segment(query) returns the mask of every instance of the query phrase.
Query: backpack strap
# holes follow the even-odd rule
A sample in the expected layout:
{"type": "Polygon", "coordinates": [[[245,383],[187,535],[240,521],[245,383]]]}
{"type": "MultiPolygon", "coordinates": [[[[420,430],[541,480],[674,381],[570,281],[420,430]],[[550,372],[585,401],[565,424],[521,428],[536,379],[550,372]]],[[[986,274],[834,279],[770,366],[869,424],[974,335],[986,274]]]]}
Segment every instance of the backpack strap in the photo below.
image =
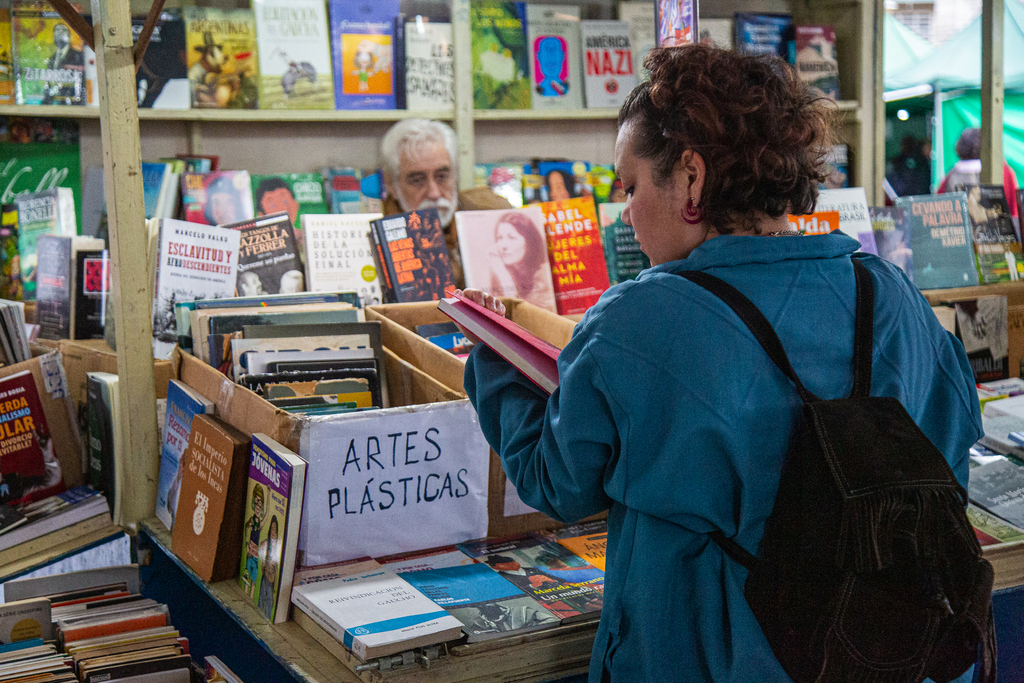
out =
{"type": "Polygon", "coordinates": [[[850,397],[868,397],[870,392],[872,373],[874,300],[874,292],[870,274],[859,258],[855,256],[852,260],[856,282],[855,332],[853,357],[854,381],[850,397]]]}
{"type": "Polygon", "coordinates": [[[820,400],[804,387],[791,365],[780,340],[770,323],[760,310],[744,295],[732,286],[717,277],[701,271],[685,271],[677,274],[704,288],[719,298],[731,308],[745,324],[777,367],[793,382],[799,395],[804,402],[812,402],[820,400]]]}

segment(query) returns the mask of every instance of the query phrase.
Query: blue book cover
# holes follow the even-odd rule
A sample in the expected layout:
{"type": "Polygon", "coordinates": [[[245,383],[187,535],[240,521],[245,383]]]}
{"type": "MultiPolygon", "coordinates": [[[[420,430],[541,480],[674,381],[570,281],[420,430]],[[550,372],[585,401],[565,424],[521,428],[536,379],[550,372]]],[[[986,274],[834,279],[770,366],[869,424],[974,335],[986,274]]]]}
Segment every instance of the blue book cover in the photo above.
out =
{"type": "Polygon", "coordinates": [[[740,52],[750,54],[769,54],[785,57],[788,50],[786,40],[788,32],[792,24],[792,17],[787,14],[772,14],[737,12],[735,18],[735,49],[740,52]]]}
{"type": "Polygon", "coordinates": [[[903,197],[896,200],[896,206],[903,209],[910,228],[911,249],[913,256],[913,282],[920,289],[935,289],[979,285],[979,279],[967,209],[967,195],[962,192],[944,194],[903,197]]]}
{"type": "Polygon", "coordinates": [[[195,415],[213,412],[213,404],[182,383],[176,380],[170,380],[168,387],[166,413],[160,459],[156,514],[168,529],[172,529],[178,501],[182,476],[181,458],[188,444],[192,422],[195,415]]]}
{"type": "Polygon", "coordinates": [[[142,173],[144,192],[144,210],[146,218],[153,218],[156,210],[165,175],[168,171],[168,164],[143,162],[142,167],[142,173]]]}
{"type": "Polygon", "coordinates": [[[330,0],[330,13],[332,55],[334,70],[336,109],[394,109],[396,105],[394,88],[396,66],[394,60],[394,18],[400,11],[400,0],[330,0]]]}

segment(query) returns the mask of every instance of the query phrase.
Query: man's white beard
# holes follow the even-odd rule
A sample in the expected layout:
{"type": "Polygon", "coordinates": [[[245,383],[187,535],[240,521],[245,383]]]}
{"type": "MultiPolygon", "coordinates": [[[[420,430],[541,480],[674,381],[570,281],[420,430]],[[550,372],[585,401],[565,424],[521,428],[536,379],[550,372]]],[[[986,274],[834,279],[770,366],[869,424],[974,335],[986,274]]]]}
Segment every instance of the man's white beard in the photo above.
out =
{"type": "MultiPolygon", "coordinates": [[[[444,197],[442,197],[436,200],[426,199],[417,206],[414,210],[423,210],[433,208],[437,209],[442,227],[446,227],[451,223],[456,209],[456,204],[444,197]]],[[[400,191],[396,189],[396,197],[403,210],[407,212],[413,210],[405,200],[400,191]]]]}

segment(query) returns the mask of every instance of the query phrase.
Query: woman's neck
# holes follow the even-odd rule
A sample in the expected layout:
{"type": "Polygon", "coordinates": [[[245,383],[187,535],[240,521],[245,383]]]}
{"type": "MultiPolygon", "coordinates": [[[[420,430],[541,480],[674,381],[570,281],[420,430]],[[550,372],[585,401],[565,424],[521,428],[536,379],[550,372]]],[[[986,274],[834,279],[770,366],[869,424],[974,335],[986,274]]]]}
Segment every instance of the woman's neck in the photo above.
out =
{"type": "Polygon", "coordinates": [[[743,236],[766,235],[773,233],[788,231],[794,231],[785,215],[776,218],[772,218],[764,214],[755,216],[753,227],[734,225],[732,230],[719,231],[710,225],[705,240],[724,234],[743,236]]]}

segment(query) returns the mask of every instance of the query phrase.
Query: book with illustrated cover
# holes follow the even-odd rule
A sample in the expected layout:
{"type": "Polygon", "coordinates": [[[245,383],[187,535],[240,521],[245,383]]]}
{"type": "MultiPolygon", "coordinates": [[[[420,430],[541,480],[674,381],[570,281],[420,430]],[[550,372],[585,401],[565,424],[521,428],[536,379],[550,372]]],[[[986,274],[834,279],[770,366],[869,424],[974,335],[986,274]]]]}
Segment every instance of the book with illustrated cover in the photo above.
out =
{"type": "Polygon", "coordinates": [[[45,598],[35,598],[27,600],[8,602],[0,605],[0,643],[5,644],[36,638],[47,640],[53,640],[53,630],[51,620],[51,610],[50,601],[45,598]]]}
{"type": "MultiPolygon", "coordinates": [[[[189,109],[191,104],[191,96],[186,55],[186,41],[185,22],[180,9],[175,8],[162,11],[150,37],[150,41],[136,75],[139,108],[170,109],[189,109]]],[[[133,40],[137,40],[145,23],[146,16],[132,17],[133,40]]]]}
{"type": "Polygon", "coordinates": [[[496,194],[506,199],[515,208],[521,208],[523,204],[523,170],[521,166],[516,164],[477,164],[474,170],[475,184],[479,187],[488,187],[496,194]]]}
{"type": "MultiPolygon", "coordinates": [[[[56,235],[41,235],[37,242],[38,266],[37,270],[36,313],[41,338],[53,340],[103,338],[102,313],[97,318],[98,325],[79,327],[78,322],[81,316],[89,323],[89,311],[77,311],[79,302],[89,304],[81,285],[90,283],[79,268],[86,265],[86,259],[103,261],[104,243],[102,239],[82,236],[69,237],[56,235]]],[[[101,303],[105,303],[105,292],[101,292],[101,303]]]]}
{"type": "Polygon", "coordinates": [[[386,567],[324,581],[296,586],[291,597],[296,607],[361,659],[367,660],[424,646],[461,638],[463,624],[386,567]]]}
{"type": "Polygon", "coordinates": [[[878,255],[903,270],[909,279],[913,282],[913,254],[910,246],[911,242],[910,227],[903,209],[896,207],[869,207],[869,213],[873,228],[878,255]]]}
{"type": "Polygon", "coordinates": [[[559,529],[555,529],[545,533],[547,537],[555,541],[588,563],[601,570],[605,571],[605,565],[607,541],[607,520],[599,520],[571,525],[559,529]]]}
{"type": "Polygon", "coordinates": [[[13,53],[11,23],[11,8],[9,2],[0,7],[0,105],[14,104],[14,82],[13,53]]]}
{"type": "Polygon", "coordinates": [[[24,300],[34,300],[36,295],[37,245],[38,238],[45,234],[68,236],[74,236],[77,232],[76,218],[73,192],[68,188],[56,188],[41,192],[21,194],[15,197],[18,220],[18,234],[19,266],[24,300]]]}
{"type": "Polygon", "coordinates": [[[956,336],[963,343],[976,383],[988,382],[1009,378],[1009,330],[1007,297],[1003,295],[987,295],[970,299],[957,301],[953,304],[956,314],[956,336]]]}
{"type": "Polygon", "coordinates": [[[748,54],[766,54],[780,56],[784,56],[786,49],[786,37],[792,26],[792,16],[787,14],[773,14],[742,12],[736,12],[734,25],[735,35],[734,46],[737,51],[748,54]]]}
{"type": "Polygon", "coordinates": [[[394,61],[393,26],[394,17],[400,13],[400,0],[330,0],[329,8],[334,76],[335,105],[337,109],[395,109],[395,91],[394,82],[396,70],[394,61]]]}
{"type": "Polygon", "coordinates": [[[807,85],[836,100],[840,99],[835,29],[831,26],[825,25],[798,25],[793,27],[794,36],[789,45],[789,62],[794,65],[799,79],[807,85]]]}
{"type": "Polygon", "coordinates": [[[17,104],[50,105],[86,105],[88,96],[86,84],[84,42],[48,3],[37,0],[15,0],[12,9],[12,34],[15,81],[15,100],[17,104]]]}
{"type": "Polygon", "coordinates": [[[111,270],[109,252],[105,249],[77,251],[73,272],[75,276],[75,285],[72,322],[74,339],[97,339],[104,338],[107,319],[107,309],[111,286],[111,270]]]}
{"type": "Polygon", "coordinates": [[[621,221],[621,214],[625,207],[625,203],[615,203],[608,202],[597,205],[603,245],[610,284],[614,284],[635,278],[642,271],[650,266],[649,258],[643,253],[632,227],[621,221]]]}
{"type": "Polygon", "coordinates": [[[362,305],[377,305],[383,303],[383,295],[374,251],[371,222],[382,217],[379,213],[369,214],[350,214],[308,215],[301,217],[305,239],[307,283],[309,291],[326,291],[353,290],[359,293],[362,305]]]}
{"type": "Polygon", "coordinates": [[[454,286],[454,279],[449,261],[446,244],[437,209],[432,208],[384,217],[371,221],[372,235],[379,260],[383,270],[386,293],[390,302],[399,303],[438,300],[444,297],[445,290],[454,286]]]}
{"type": "Polygon", "coordinates": [[[325,188],[328,195],[331,214],[352,214],[365,213],[364,200],[361,190],[362,170],[350,167],[325,168],[322,173],[325,180],[325,188]]]}
{"type": "Polygon", "coordinates": [[[970,501],[979,507],[1018,528],[1024,527],[1024,472],[1024,468],[1007,459],[1002,459],[971,469],[968,490],[970,501]]]}
{"type": "Polygon", "coordinates": [[[168,219],[159,219],[158,245],[153,312],[154,356],[162,359],[169,355],[178,339],[175,302],[212,298],[231,297],[235,294],[240,233],[235,230],[168,219]]]}
{"type": "Polygon", "coordinates": [[[662,47],[676,47],[695,43],[698,20],[696,0],[655,0],[657,19],[657,46],[662,47]]]}
{"type": "Polygon", "coordinates": [[[459,550],[487,565],[550,611],[566,624],[599,617],[603,599],[604,572],[584,561],[560,545],[535,534],[471,541],[457,545],[459,550]]]}
{"type": "Polygon", "coordinates": [[[557,361],[560,349],[534,335],[515,323],[456,293],[451,298],[441,299],[437,309],[478,337],[482,342],[512,364],[539,387],[548,393],[552,393],[559,383],[557,361]]]}
{"type": "Polygon", "coordinates": [[[486,564],[475,563],[460,552],[455,552],[467,561],[452,565],[445,561],[431,562],[431,556],[405,562],[385,563],[385,567],[395,572],[435,603],[461,622],[470,642],[481,642],[513,633],[525,633],[558,625],[561,619],[486,564]]]}
{"type": "Polygon", "coordinates": [[[1012,222],[1009,205],[1002,185],[961,185],[954,189],[967,193],[967,210],[970,221],[981,284],[1016,281],[1024,278],[1024,254],[1012,222]]]}
{"type": "Polygon", "coordinates": [[[454,70],[451,22],[428,21],[423,17],[417,16],[405,23],[405,82],[406,110],[450,110],[453,106],[454,70]]]}
{"type": "Polygon", "coordinates": [[[210,415],[200,414],[194,417],[187,447],[181,459],[182,476],[177,519],[182,522],[174,525],[172,536],[172,550],[204,580],[211,583],[233,578],[238,567],[240,547],[236,541],[241,536],[249,460],[250,438],[224,421],[210,415]]]}
{"type": "Polygon", "coordinates": [[[189,6],[183,9],[186,33],[186,49],[192,108],[257,109],[259,95],[259,80],[256,27],[252,9],[229,9],[189,6]]]}
{"type": "Polygon", "coordinates": [[[544,213],[537,205],[511,210],[467,211],[456,212],[455,219],[467,287],[484,290],[496,296],[519,298],[552,312],[557,312],[550,263],[548,256],[544,213]]]}
{"type": "Polygon", "coordinates": [[[240,296],[251,297],[266,294],[295,293],[306,291],[303,268],[291,218],[287,212],[280,212],[245,221],[220,226],[240,231],[238,262],[238,274],[236,288],[240,296]]]}
{"type": "Polygon", "coordinates": [[[610,287],[603,245],[594,203],[592,197],[579,197],[574,199],[544,202],[539,205],[544,214],[549,257],[557,307],[559,315],[570,315],[583,313],[599,300],[601,294],[610,287]]]}
{"type": "Polygon", "coordinates": [[[299,109],[303,110],[334,109],[335,103],[329,28],[325,0],[254,0],[253,4],[259,48],[259,105],[261,109],[299,109]]]}
{"type": "Polygon", "coordinates": [[[587,20],[581,23],[586,99],[586,108],[619,108],[637,83],[630,37],[630,27],[625,21],[587,20]]]}
{"type": "Polygon", "coordinates": [[[23,297],[20,268],[20,257],[18,249],[18,216],[16,203],[0,205],[0,299],[20,301],[23,297]]]}
{"type": "Polygon", "coordinates": [[[973,527],[980,543],[983,547],[996,544],[1016,542],[1024,540],[1024,530],[1020,529],[970,503],[967,509],[967,516],[973,527]]]}
{"type": "Polygon", "coordinates": [[[214,403],[178,380],[170,380],[167,391],[167,405],[160,456],[159,475],[157,494],[156,515],[169,531],[173,529],[180,493],[183,474],[182,455],[188,447],[193,420],[197,415],[213,413],[215,409],[214,403]]]}
{"type": "Polygon", "coordinates": [[[527,23],[528,47],[533,108],[538,110],[555,109],[580,109],[584,106],[582,72],[578,46],[580,42],[580,7],[567,5],[540,5],[528,4],[527,9],[527,23]]]}
{"type": "Polygon", "coordinates": [[[530,109],[532,102],[530,76],[529,55],[526,32],[526,3],[501,0],[473,0],[470,5],[471,52],[472,64],[474,109],[530,109]]]}
{"type": "Polygon", "coordinates": [[[292,451],[264,434],[256,433],[252,438],[243,526],[241,536],[241,557],[238,582],[245,593],[273,624],[287,621],[295,564],[307,462],[292,451]]]}
{"type": "MultiPolygon", "coordinates": [[[[656,11],[654,3],[645,0],[619,1],[618,8],[619,12],[618,19],[627,23],[630,30],[629,36],[633,59],[634,70],[639,80],[647,80],[647,74],[643,67],[643,62],[649,52],[657,46],[657,28],[656,11]]],[[[701,20],[702,30],[705,22],[701,20]]]]}
{"type": "Polygon", "coordinates": [[[289,214],[299,249],[303,246],[304,236],[301,223],[301,216],[308,214],[327,214],[329,210],[328,198],[325,194],[323,176],[318,173],[290,173],[270,175],[252,175],[250,179],[253,196],[253,204],[257,217],[285,211],[289,214]]]}
{"type": "Polygon", "coordinates": [[[913,254],[914,284],[922,290],[977,285],[979,280],[967,208],[967,195],[961,191],[939,195],[928,195],[901,197],[896,200],[896,206],[903,209],[910,225],[911,249],[913,254]]]}
{"type": "Polygon", "coordinates": [[[0,460],[0,472],[4,485],[0,490],[0,503],[16,503],[25,499],[31,493],[42,489],[60,485],[60,477],[53,481],[47,471],[47,464],[55,462],[55,447],[32,372],[27,370],[0,379],[0,452],[3,456],[0,460]]]}
{"type": "Polygon", "coordinates": [[[199,173],[185,172],[181,177],[183,210],[184,220],[189,222],[214,226],[227,224],[255,218],[250,175],[247,171],[216,171],[207,173],[199,173]]]}

